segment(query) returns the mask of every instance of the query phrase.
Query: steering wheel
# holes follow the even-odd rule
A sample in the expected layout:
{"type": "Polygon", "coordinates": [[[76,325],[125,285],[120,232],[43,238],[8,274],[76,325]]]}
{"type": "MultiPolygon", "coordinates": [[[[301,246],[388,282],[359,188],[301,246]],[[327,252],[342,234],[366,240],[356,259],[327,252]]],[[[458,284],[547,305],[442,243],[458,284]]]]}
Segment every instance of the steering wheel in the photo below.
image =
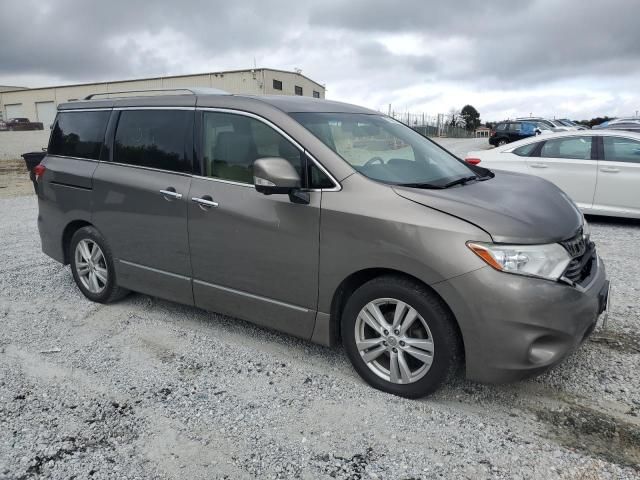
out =
{"type": "Polygon", "coordinates": [[[364,167],[368,167],[372,165],[377,162],[378,163],[382,165],[384,165],[384,161],[381,157],[377,156],[375,157],[373,157],[366,162],[363,166],[364,167]]]}

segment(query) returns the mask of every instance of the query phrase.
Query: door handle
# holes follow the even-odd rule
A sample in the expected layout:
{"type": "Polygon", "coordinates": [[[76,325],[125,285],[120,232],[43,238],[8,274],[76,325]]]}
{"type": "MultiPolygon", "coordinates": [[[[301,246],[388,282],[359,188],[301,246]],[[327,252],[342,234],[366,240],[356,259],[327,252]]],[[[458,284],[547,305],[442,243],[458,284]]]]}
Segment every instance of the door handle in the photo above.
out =
{"type": "Polygon", "coordinates": [[[174,187],[169,187],[168,188],[164,190],[160,190],[160,192],[167,200],[180,199],[182,198],[182,194],[176,192],[174,187]]]}
{"type": "Polygon", "coordinates": [[[529,165],[533,168],[548,168],[548,165],[547,165],[543,163],[532,163],[529,165]]]}
{"type": "Polygon", "coordinates": [[[620,170],[619,168],[611,167],[604,167],[599,170],[602,172],[612,173],[616,173],[620,172],[620,170]]]}
{"type": "Polygon", "coordinates": [[[213,207],[213,208],[217,208],[219,204],[217,202],[213,201],[212,197],[208,195],[206,195],[200,198],[196,197],[192,197],[192,201],[198,204],[201,209],[206,210],[213,207]]]}

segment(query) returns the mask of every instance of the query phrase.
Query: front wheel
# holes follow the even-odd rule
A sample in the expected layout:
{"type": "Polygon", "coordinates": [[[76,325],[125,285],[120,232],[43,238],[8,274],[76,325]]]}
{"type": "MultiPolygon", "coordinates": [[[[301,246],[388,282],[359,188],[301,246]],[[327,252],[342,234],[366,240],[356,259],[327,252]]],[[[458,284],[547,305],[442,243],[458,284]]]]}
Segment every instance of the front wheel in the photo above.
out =
{"type": "Polygon", "coordinates": [[[117,286],[112,254],[107,242],[96,228],[88,226],[76,231],[72,237],[69,251],[72,274],[78,287],[87,298],[95,302],[104,303],[110,303],[126,295],[128,291],[117,286]]]}
{"type": "Polygon", "coordinates": [[[497,146],[503,146],[507,144],[509,142],[505,139],[500,139],[497,144],[497,146]]]}
{"type": "Polygon", "coordinates": [[[348,301],[342,316],[342,339],[348,356],[359,375],[373,387],[386,392],[410,398],[422,397],[434,391],[445,381],[454,374],[461,357],[460,341],[452,315],[440,299],[423,285],[405,278],[396,276],[383,276],[369,281],[354,292],[348,301]]]}

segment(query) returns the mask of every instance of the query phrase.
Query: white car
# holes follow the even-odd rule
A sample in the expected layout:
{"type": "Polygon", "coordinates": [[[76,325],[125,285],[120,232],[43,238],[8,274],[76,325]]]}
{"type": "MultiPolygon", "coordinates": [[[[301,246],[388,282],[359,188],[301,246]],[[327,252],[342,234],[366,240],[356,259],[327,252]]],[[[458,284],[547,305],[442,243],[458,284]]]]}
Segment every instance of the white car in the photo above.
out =
{"type": "Polygon", "coordinates": [[[610,130],[557,132],[549,135],[532,137],[488,150],[469,152],[466,159],[467,163],[478,164],[486,168],[512,171],[536,175],[554,183],[567,193],[584,213],[591,214],[623,217],[640,218],[640,133],[610,130]]]}

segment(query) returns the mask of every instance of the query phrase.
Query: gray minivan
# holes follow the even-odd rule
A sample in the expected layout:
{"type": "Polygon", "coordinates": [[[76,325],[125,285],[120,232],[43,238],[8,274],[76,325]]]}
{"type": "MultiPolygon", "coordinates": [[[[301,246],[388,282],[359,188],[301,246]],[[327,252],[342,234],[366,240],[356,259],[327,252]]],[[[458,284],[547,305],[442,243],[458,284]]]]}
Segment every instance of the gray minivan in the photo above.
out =
{"type": "Polygon", "coordinates": [[[483,382],[510,382],[542,371],[560,362],[589,335],[607,306],[609,283],[581,212],[561,190],[541,178],[471,166],[406,126],[378,112],[343,103],[302,97],[233,95],[192,89],[161,94],[88,99],[59,105],[47,153],[37,170],[39,207],[38,224],[44,253],[68,265],[79,288],[90,300],[106,303],[120,298],[131,290],[241,318],[325,345],[342,344],[356,371],[375,388],[406,397],[418,397],[433,391],[462,365],[468,378],[483,382]]]}

